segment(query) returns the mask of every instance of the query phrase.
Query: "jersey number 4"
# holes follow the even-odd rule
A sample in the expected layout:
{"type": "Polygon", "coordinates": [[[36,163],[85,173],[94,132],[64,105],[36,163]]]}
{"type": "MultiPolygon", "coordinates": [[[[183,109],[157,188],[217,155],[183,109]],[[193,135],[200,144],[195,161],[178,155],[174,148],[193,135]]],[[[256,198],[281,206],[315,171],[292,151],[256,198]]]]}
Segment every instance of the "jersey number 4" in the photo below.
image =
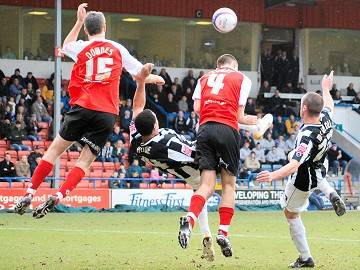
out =
{"type": "Polygon", "coordinates": [[[112,68],[107,65],[113,65],[113,58],[102,57],[98,57],[98,58],[88,60],[86,63],[86,71],[85,80],[88,81],[101,81],[105,80],[109,78],[111,74],[112,68]]]}
{"type": "Polygon", "coordinates": [[[223,81],[226,75],[227,74],[211,74],[208,79],[207,84],[210,87],[212,87],[211,94],[218,95],[220,90],[223,89],[224,85],[223,81]]]}

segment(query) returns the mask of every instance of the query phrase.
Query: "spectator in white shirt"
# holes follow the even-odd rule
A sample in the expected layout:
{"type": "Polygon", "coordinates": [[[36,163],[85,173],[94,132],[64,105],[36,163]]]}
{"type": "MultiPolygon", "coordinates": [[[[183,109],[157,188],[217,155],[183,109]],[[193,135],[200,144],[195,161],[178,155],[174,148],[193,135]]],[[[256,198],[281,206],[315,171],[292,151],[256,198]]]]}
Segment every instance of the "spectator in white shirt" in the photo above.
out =
{"type": "Polygon", "coordinates": [[[266,159],[267,163],[272,164],[279,164],[280,160],[278,153],[278,151],[276,147],[274,145],[271,150],[271,152],[270,150],[266,156],[266,159]]]}
{"type": "Polygon", "coordinates": [[[265,138],[260,141],[261,147],[262,148],[266,150],[270,150],[269,151],[275,146],[275,142],[272,137],[272,134],[271,133],[267,133],[266,138],[265,138]]]}
{"type": "Polygon", "coordinates": [[[261,149],[261,144],[259,142],[255,145],[257,146],[251,151],[254,151],[256,155],[256,156],[259,160],[261,163],[265,163],[266,162],[265,153],[264,149],[262,147],[261,149]]]}
{"type": "Polygon", "coordinates": [[[286,152],[289,152],[295,148],[296,141],[296,137],[293,133],[286,141],[285,144],[286,142],[286,152]]]}
{"type": "Polygon", "coordinates": [[[280,135],[276,141],[277,148],[278,148],[282,149],[285,153],[287,152],[287,148],[286,143],[284,139],[284,136],[280,135]]]}
{"type": "Polygon", "coordinates": [[[246,140],[243,146],[240,150],[240,160],[244,162],[246,158],[250,155],[251,151],[249,147],[250,145],[251,144],[247,141],[246,140]]]}

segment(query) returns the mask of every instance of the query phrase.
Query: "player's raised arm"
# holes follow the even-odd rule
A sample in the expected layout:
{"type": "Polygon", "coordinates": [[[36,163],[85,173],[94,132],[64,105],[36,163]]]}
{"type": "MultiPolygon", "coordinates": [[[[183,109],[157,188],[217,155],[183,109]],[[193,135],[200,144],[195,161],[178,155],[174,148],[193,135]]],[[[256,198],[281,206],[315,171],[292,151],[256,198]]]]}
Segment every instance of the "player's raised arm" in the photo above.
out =
{"type": "MultiPolygon", "coordinates": [[[[137,115],[143,111],[146,103],[146,98],[145,85],[148,80],[149,82],[149,76],[154,65],[149,63],[146,63],[142,68],[135,78],[137,83],[137,88],[134,96],[133,107],[133,119],[135,119],[137,115]]],[[[164,82],[163,78],[159,76],[155,75],[154,74],[151,78],[151,83],[163,84],[164,82]]]]}
{"type": "Polygon", "coordinates": [[[288,163],[288,164],[273,172],[265,171],[260,172],[256,177],[256,181],[263,182],[270,182],[274,180],[279,180],[284,178],[296,172],[300,165],[300,164],[297,160],[293,159],[288,163]]]}
{"type": "Polygon", "coordinates": [[[88,5],[87,3],[83,3],[78,6],[77,15],[77,20],[75,24],[65,39],[63,43],[63,47],[72,42],[78,41],[77,40],[78,36],[84,23],[86,16],[86,9],[88,5]]]}
{"type": "Polygon", "coordinates": [[[325,74],[322,80],[323,99],[325,108],[329,108],[332,112],[334,109],[334,104],[333,99],[330,93],[333,83],[333,77],[334,71],[331,71],[329,75],[327,75],[325,74]]]}

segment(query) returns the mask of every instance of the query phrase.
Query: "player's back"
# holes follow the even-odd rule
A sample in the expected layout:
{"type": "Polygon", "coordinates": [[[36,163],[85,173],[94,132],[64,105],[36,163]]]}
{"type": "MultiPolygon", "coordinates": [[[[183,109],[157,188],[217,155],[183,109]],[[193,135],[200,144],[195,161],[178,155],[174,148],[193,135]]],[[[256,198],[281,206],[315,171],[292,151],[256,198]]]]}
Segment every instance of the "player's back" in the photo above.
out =
{"type": "Polygon", "coordinates": [[[79,41],[68,44],[63,48],[64,53],[73,59],[75,63],[73,68],[69,85],[70,101],[71,106],[76,105],[92,110],[106,112],[114,114],[118,114],[119,108],[119,85],[121,72],[124,66],[128,71],[134,75],[139,71],[142,66],[140,62],[133,58],[123,46],[113,41],[105,39],[93,39],[89,41],[79,41]]]}
{"type": "Polygon", "coordinates": [[[187,140],[182,136],[170,129],[160,129],[158,134],[146,142],[142,142],[142,136],[135,130],[133,125],[131,136],[131,150],[135,152],[144,162],[148,162],[162,171],[168,173],[172,174],[179,178],[186,179],[197,177],[199,176],[198,166],[194,162],[196,152],[195,147],[195,142],[191,142],[187,140]]]}
{"type": "Polygon", "coordinates": [[[201,99],[200,118],[199,124],[201,125],[207,122],[219,122],[230,126],[237,130],[238,128],[238,111],[239,105],[245,105],[251,88],[251,80],[242,73],[230,68],[219,68],[206,74],[202,77],[200,79],[194,94],[194,99],[201,99]]]}

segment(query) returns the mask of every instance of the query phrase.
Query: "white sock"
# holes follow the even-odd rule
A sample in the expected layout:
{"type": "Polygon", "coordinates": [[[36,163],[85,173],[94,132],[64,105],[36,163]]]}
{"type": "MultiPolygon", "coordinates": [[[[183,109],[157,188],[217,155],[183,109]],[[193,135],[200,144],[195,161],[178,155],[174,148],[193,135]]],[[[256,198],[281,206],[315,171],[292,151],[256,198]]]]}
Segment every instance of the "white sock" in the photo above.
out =
{"type": "Polygon", "coordinates": [[[258,131],[258,126],[256,125],[250,125],[240,124],[238,125],[240,129],[245,130],[247,130],[253,133],[257,131],[258,131]]]}
{"type": "Polygon", "coordinates": [[[211,234],[208,222],[208,217],[207,202],[205,202],[205,204],[203,208],[198,217],[199,226],[200,230],[201,233],[211,235],[211,234]]]}
{"type": "Polygon", "coordinates": [[[301,259],[306,260],[310,257],[311,257],[310,250],[307,241],[306,237],[305,228],[302,222],[300,217],[299,217],[295,219],[287,219],[289,225],[290,233],[290,234],[295,245],[299,253],[300,253],[301,259]]]}
{"type": "Polygon", "coordinates": [[[325,180],[320,181],[318,184],[318,189],[324,193],[327,198],[329,198],[331,193],[336,192],[330,185],[327,180],[323,179],[325,180]]]}

